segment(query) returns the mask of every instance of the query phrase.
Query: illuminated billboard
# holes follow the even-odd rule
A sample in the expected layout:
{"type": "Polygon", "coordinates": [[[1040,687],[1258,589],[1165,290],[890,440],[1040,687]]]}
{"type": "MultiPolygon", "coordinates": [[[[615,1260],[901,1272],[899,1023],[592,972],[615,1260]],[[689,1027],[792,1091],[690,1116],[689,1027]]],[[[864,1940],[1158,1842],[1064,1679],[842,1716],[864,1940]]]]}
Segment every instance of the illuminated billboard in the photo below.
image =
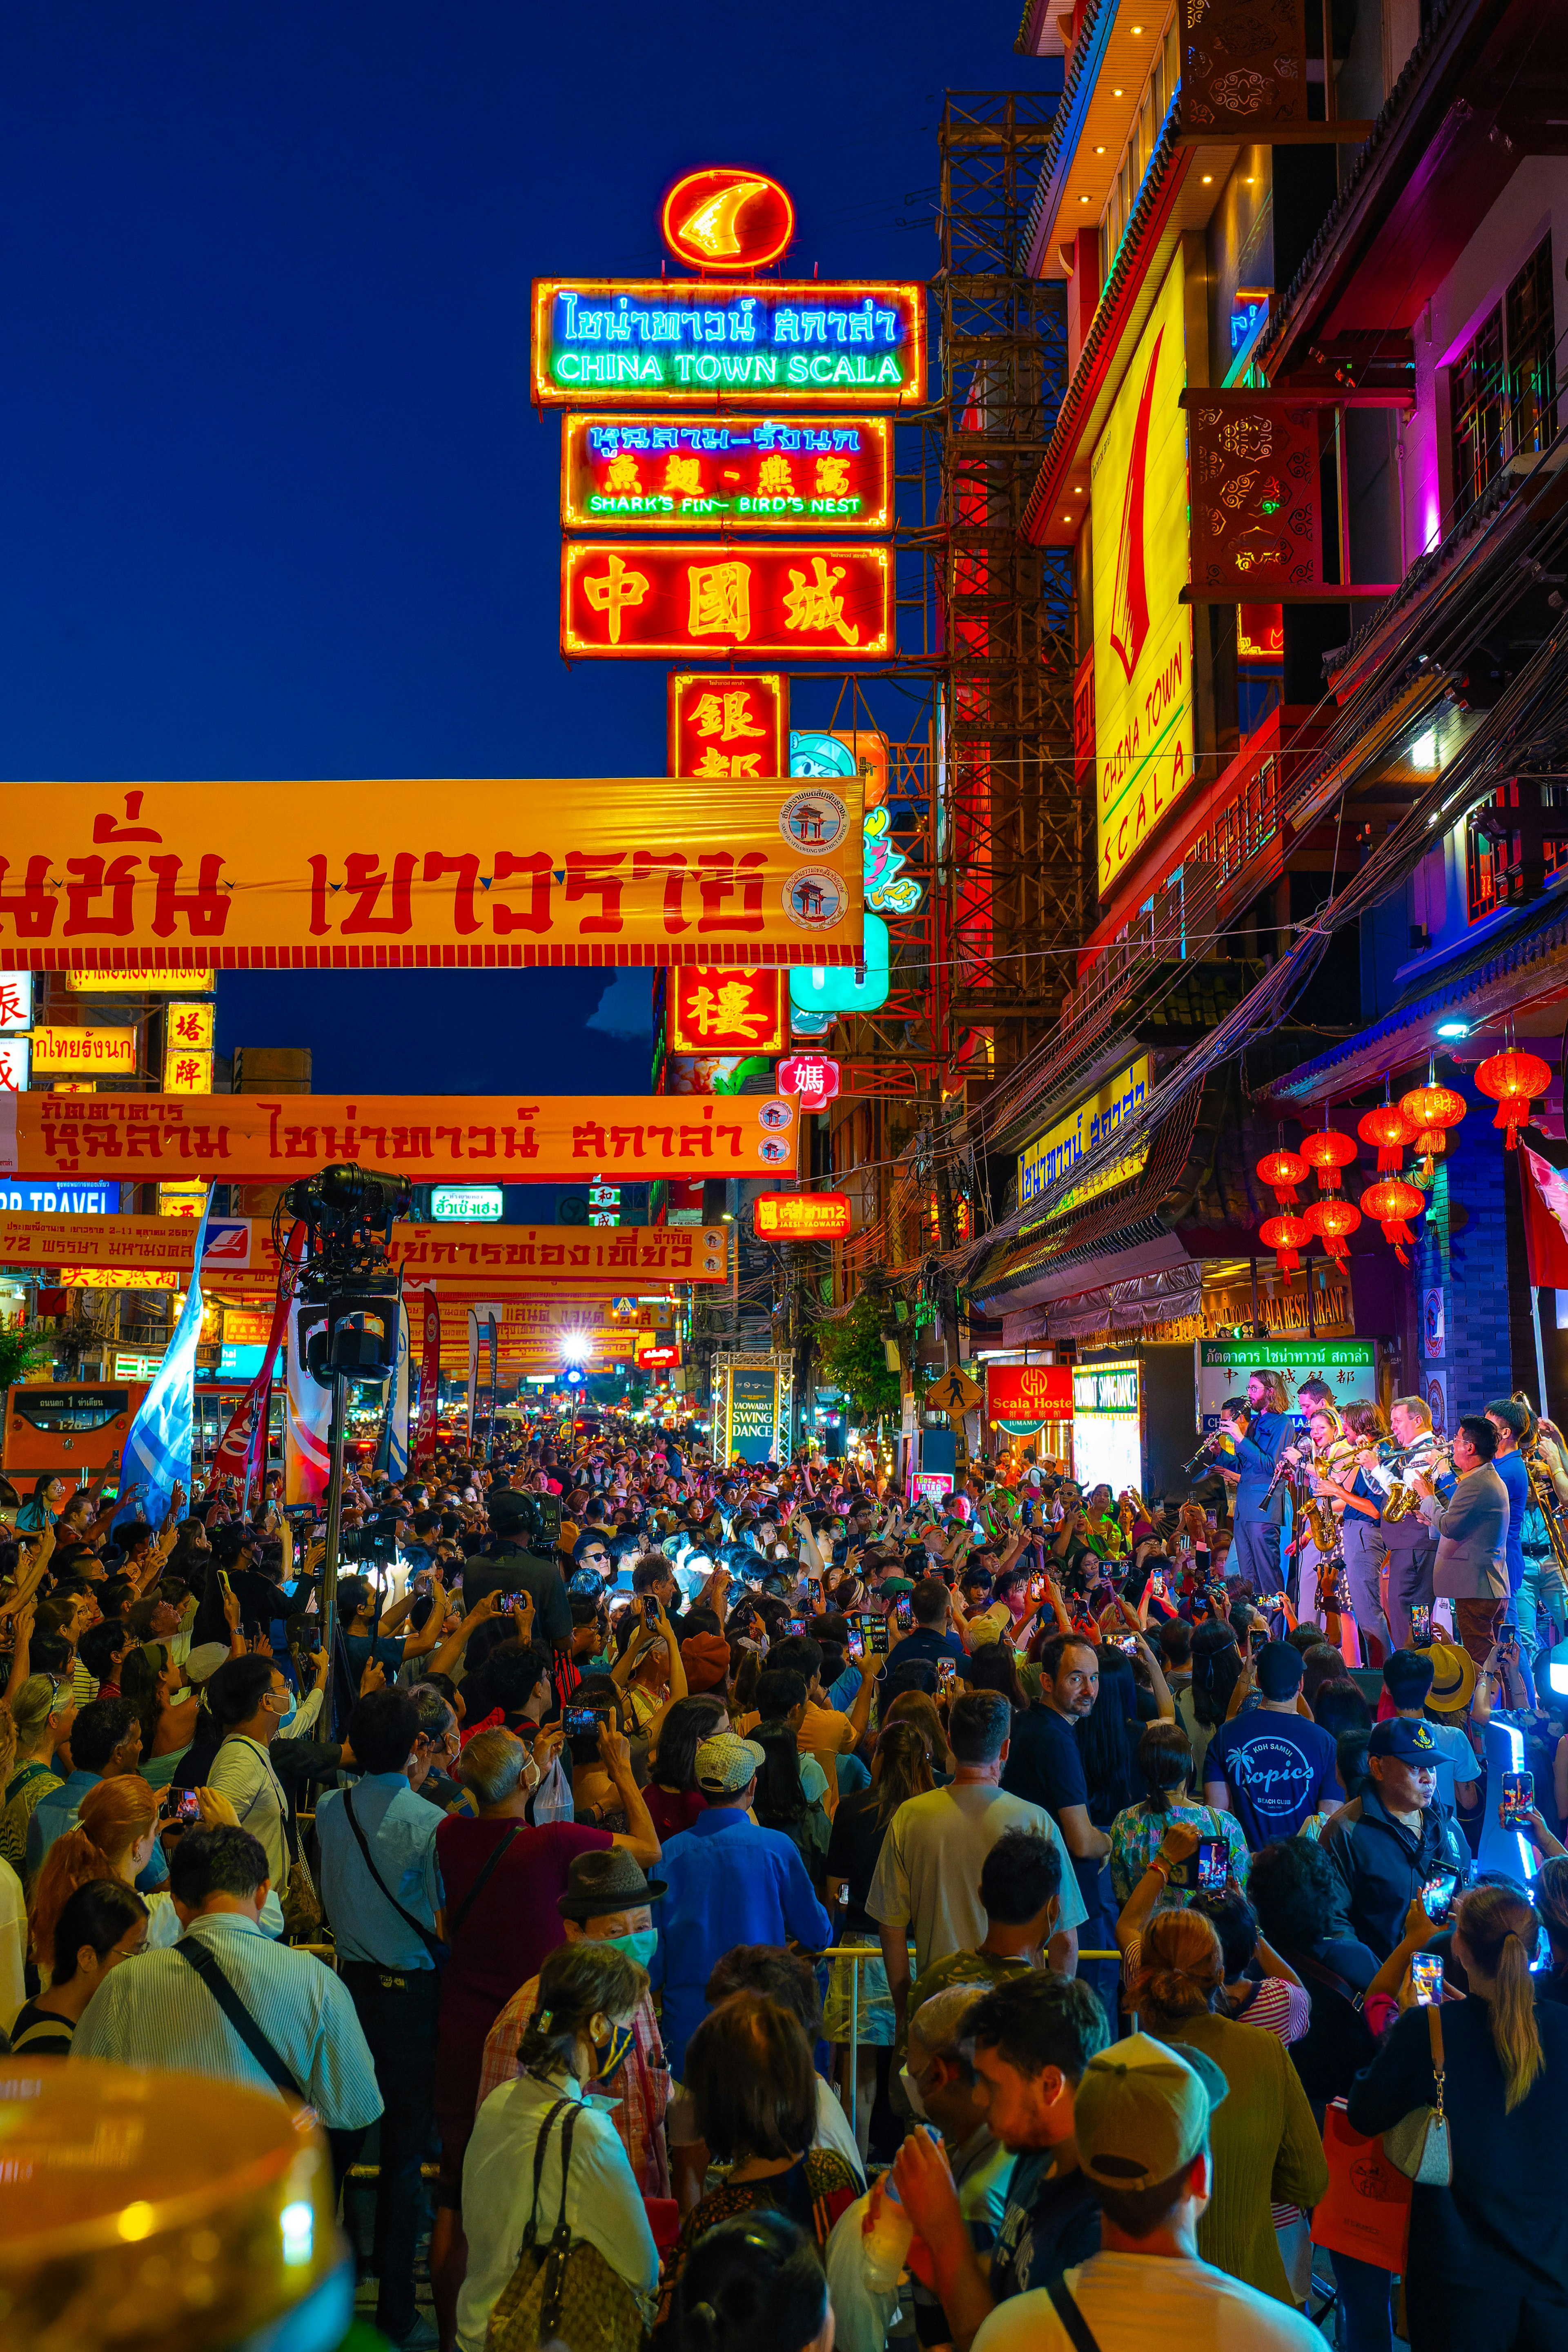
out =
{"type": "MultiPolygon", "coordinates": [[[[1034,1201],[1142,1108],[1151,1085],[1150,1056],[1139,1055],[1026,1147],[1019,1159],[1019,1202],[1034,1201]]],[[[1150,1147],[1147,1139],[1065,1196],[1048,1214],[1058,1216],[1140,1173],[1147,1161],[1150,1147]]]]}
{"type": "Polygon", "coordinates": [[[778,259],[787,248],[794,234],[795,212],[787,193],[776,180],[737,166],[705,166],[686,174],[669,190],[661,211],[661,230],[670,252],[679,260],[701,272],[757,270],[778,259]]]}
{"type": "Polygon", "coordinates": [[[720,527],[741,530],[885,531],[891,529],[892,424],[888,417],[656,419],[589,413],[563,416],[561,520],[564,528],[671,530],[720,527]]]}
{"type": "Polygon", "coordinates": [[[1186,421],[1177,402],[1185,383],[1184,258],[1178,247],[1094,454],[1091,466],[1098,880],[1102,898],[1167,813],[1192,786],[1194,771],[1192,611],[1178,601],[1190,578],[1186,421]]]}
{"type": "Polygon", "coordinates": [[[835,1192],[761,1194],[753,1202],[754,1232],[759,1238],[784,1240],[837,1240],[847,1237],[851,1228],[851,1205],[847,1194],[835,1192]]]}
{"type": "Polygon", "coordinates": [[[714,541],[575,541],[563,549],[561,649],[564,656],[630,658],[717,654],[730,647],[748,654],[811,659],[886,658],[894,646],[893,565],[890,547],[837,544],[826,550],[793,544],[748,547],[744,552],[714,541]]]}
{"type": "Polygon", "coordinates": [[[668,677],[668,766],[671,776],[756,779],[786,774],[787,680],[780,673],[674,672],[668,677]]]}
{"type": "Polygon", "coordinates": [[[673,1053],[700,1055],[731,1053],[769,1055],[782,1050],[784,1044],[783,974],[776,969],[709,968],[691,966],[672,969],[667,1001],[667,1043],[673,1053]]]}
{"type": "Polygon", "coordinates": [[[914,282],[752,280],[735,284],[655,279],[617,281],[586,278],[534,280],[532,291],[532,389],[540,404],[565,404],[612,393],[618,400],[711,404],[716,397],[748,404],[844,402],[887,407],[917,404],[926,398],[925,289],[914,282]]]}

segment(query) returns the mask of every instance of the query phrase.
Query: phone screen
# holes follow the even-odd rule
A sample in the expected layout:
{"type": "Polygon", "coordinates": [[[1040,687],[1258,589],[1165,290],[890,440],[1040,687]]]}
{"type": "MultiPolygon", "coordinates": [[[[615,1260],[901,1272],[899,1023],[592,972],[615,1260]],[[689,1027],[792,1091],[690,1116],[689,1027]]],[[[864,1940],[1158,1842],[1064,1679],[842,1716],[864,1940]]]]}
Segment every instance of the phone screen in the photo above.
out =
{"type": "Polygon", "coordinates": [[[1436,1925],[1446,1922],[1458,1884],[1457,1874],[1447,1873],[1436,1875],[1425,1883],[1421,1890],[1421,1899],[1428,1916],[1436,1925]]]}
{"type": "Polygon", "coordinates": [[[596,1738],[599,1718],[590,1706],[563,1711],[563,1727],[566,1737],[584,1737],[596,1738]]]}
{"type": "Polygon", "coordinates": [[[872,1620],[867,1629],[867,1642],[869,1652],[874,1655],[888,1655],[890,1648],[890,1636],[889,1625],[885,1619],[872,1620]]]}
{"type": "Polygon", "coordinates": [[[1196,1882],[1199,1892],[1220,1893],[1224,1891],[1227,1879],[1228,1857],[1225,1841],[1216,1839],[1202,1839],[1199,1843],[1196,1853],[1196,1882]]]}
{"type": "Polygon", "coordinates": [[[1417,1643],[1428,1643],[1431,1637],[1431,1610],[1429,1606],[1415,1603],[1410,1610],[1412,1641],[1417,1643]]]}
{"type": "Polygon", "coordinates": [[[801,1636],[805,1634],[807,1630],[807,1621],[801,1617],[795,1617],[785,1620],[785,1632],[787,1636],[801,1636]]]}
{"type": "Polygon", "coordinates": [[[908,1598],[901,1598],[895,1602],[894,1620],[900,1632],[908,1630],[912,1626],[912,1606],[908,1598]]]}
{"type": "Polygon", "coordinates": [[[1419,1952],[1413,1955],[1410,1963],[1413,1991],[1418,2005],[1432,2005],[1441,2001],[1444,1979],[1444,1964],[1442,1955],[1436,1953],[1419,1952]]]}
{"type": "Polygon", "coordinates": [[[1500,1816],[1502,1827],[1516,1827],[1527,1823],[1534,1803],[1532,1773],[1526,1771],[1510,1771],[1502,1773],[1500,1780],[1501,1801],[1500,1816]]]}

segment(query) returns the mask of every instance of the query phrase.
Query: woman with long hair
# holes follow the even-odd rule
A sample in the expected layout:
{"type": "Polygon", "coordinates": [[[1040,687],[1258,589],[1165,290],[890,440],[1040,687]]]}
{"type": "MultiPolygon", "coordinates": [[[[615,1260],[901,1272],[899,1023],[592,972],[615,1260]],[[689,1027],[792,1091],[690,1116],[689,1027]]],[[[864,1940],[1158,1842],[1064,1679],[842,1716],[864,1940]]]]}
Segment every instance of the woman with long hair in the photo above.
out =
{"type": "MultiPolygon", "coordinates": [[[[1224,1846],[1227,1877],[1244,1890],[1251,1861],[1243,1830],[1234,1815],[1195,1801],[1191,1793],[1193,1754],[1190,1738],[1182,1723],[1161,1720],[1144,1726],[1136,1752],[1137,1767],[1147,1794],[1118,1813],[1110,1824],[1110,1869],[1117,1906],[1125,1906],[1142,1875],[1150,1869],[1173,1820],[1190,1823],[1201,1841],[1215,1841],[1224,1846]]],[[[1170,1875],[1170,1891],[1189,1904],[1197,1891],[1196,1866],[1189,1861],[1170,1875]]]]}
{"type": "MultiPolygon", "coordinates": [[[[1415,2183],[1405,2276],[1410,2352],[1487,2352],[1568,2341],[1568,2213],[1561,2186],[1561,2106],[1568,2074],[1568,2012],[1559,2000],[1538,2000],[1531,1969],[1541,1934],[1538,1916],[1521,1888],[1490,1884],[1472,1887],[1457,1905],[1452,1931],[1452,1953],[1466,1973],[1467,1997],[1429,2007],[1417,2004],[1406,1973],[1397,1996],[1401,2013],[1378,2054],[1351,2089],[1348,2105],[1352,2128],[1376,2136],[1436,2101],[1439,2063],[1452,2168],[1448,2185],[1415,2183]]],[[[1419,1897],[1408,1916],[1406,1944],[1436,1940],[1446,1930],[1416,1917],[1419,1897]]]]}
{"type": "MultiPolygon", "coordinates": [[[[834,1817],[826,1860],[826,1905],[835,1923],[835,1942],[857,1951],[879,1952],[879,1929],[864,1907],[885,1837],[900,1804],[934,1788],[928,1740],[919,1722],[902,1719],[884,1725],[876,1743],[868,1789],[842,1797],[834,1817]]],[[[860,1960],[846,1956],[832,1961],[823,2033],[836,2047],[837,2078],[847,2086],[851,2063],[862,2070],[857,2101],[861,2147],[890,2159],[901,2134],[888,2103],[897,2022],[881,1958],[860,1960]],[[852,2010],[853,1971],[858,1972],[858,2008],[852,2010]]]]}
{"type": "Polygon", "coordinates": [[[1192,1639],[1192,1680],[1176,1700],[1177,1717],[1188,1733],[1194,1757],[1193,1780],[1201,1787],[1209,1740],[1226,1719],[1230,1700],[1243,1666],[1234,1631],[1228,1622],[1215,1619],[1196,1625],[1192,1639]]]}
{"type": "Polygon", "coordinates": [[[650,1778],[644,1793],[647,1810],[662,1840],[688,1829],[706,1804],[695,1783],[696,1749],[705,1741],[730,1728],[729,1706],[721,1696],[701,1693],[676,1701],[668,1711],[658,1731],[658,1744],[650,1761],[650,1778]]]}
{"type": "Polygon", "coordinates": [[[186,1684],[182,1669],[173,1664],[163,1643],[134,1647],[123,1658],[121,1672],[121,1693],[136,1706],[142,1732],[141,1772],[154,1786],[166,1784],[192,1744],[198,1718],[199,1695],[195,1686],[186,1684]]]}
{"type": "Polygon", "coordinates": [[[10,1710],[16,1738],[10,1769],[0,1795],[0,1856],[20,1873],[24,1865],[31,1814],[42,1798],[63,1785],[63,1775],[54,1769],[54,1756],[67,1748],[77,1709],[70,1676],[39,1673],[29,1675],[10,1698],[10,1710]]]}
{"type": "Polygon", "coordinates": [[[897,1722],[914,1725],[925,1744],[935,1785],[945,1785],[955,1769],[942,1719],[934,1699],[926,1691],[904,1690],[879,1713],[882,1728],[897,1722]]]}
{"type": "Polygon", "coordinates": [[[1210,2115],[1210,2139],[1214,2158],[1214,2190],[1197,2228],[1201,2257],[1246,2284],[1289,2305],[1295,2301],[1275,2231],[1272,2205],[1311,2209],[1328,2189],[1328,2172],[1321,2139],[1304,2090],[1279,2038],[1228,2015],[1223,1949],[1215,1926],[1200,1910],[1159,1911],[1143,1929],[1136,1961],[1130,1964],[1131,1992],[1142,2031],[1175,2046],[1189,2045],[1211,2058],[1226,2075],[1229,2095],[1210,2115]]]}

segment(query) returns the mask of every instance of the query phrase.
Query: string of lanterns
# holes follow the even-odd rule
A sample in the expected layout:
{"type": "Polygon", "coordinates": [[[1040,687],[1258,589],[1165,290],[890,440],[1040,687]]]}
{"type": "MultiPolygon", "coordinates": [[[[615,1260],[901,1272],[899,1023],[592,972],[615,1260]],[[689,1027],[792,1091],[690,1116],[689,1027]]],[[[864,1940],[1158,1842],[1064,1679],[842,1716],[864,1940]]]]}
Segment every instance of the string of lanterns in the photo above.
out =
{"type": "MultiPolygon", "coordinates": [[[[1256,1162],[1257,1178],[1272,1192],[1280,1212],[1261,1223],[1258,1240],[1276,1254],[1277,1271],[1289,1279],[1311,1239],[1317,1237],[1342,1274],[1348,1263],[1347,1241],[1366,1216],[1375,1220],[1403,1265],[1415,1240],[1411,1224],[1426,1212],[1426,1195],[1403,1172],[1405,1151],[1414,1149],[1429,1182],[1450,1134],[1467,1116],[1467,1102],[1456,1089],[1438,1084],[1432,1056],[1425,1083],[1405,1092],[1395,1105],[1385,1080],[1385,1100],[1361,1117],[1356,1132],[1362,1142],[1376,1150],[1378,1181],[1363,1188],[1359,1209],[1343,1195],[1342,1174],[1358,1160],[1356,1142],[1327,1123],[1302,1135],[1299,1152],[1285,1148],[1282,1130],[1277,1147],[1256,1162]],[[1296,1190],[1315,1173],[1320,1195],[1302,1209],[1296,1190]]],[[[1510,1046],[1481,1062],[1473,1073],[1478,1089],[1499,1105],[1492,1125],[1505,1131],[1506,1149],[1516,1150],[1519,1129],[1530,1121],[1531,1100],[1549,1089],[1552,1069],[1540,1056],[1510,1046]]]]}

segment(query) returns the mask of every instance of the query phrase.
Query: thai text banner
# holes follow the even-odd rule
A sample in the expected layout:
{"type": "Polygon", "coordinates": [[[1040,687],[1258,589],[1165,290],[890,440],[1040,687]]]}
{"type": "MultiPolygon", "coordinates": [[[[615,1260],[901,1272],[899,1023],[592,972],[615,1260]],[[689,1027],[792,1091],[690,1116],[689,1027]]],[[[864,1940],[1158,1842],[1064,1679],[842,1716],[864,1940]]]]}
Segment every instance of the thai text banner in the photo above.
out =
{"type": "MultiPolygon", "coordinates": [[[[412,1278],[436,1277],[444,1300],[448,1294],[445,1276],[480,1275],[488,1281],[525,1281],[531,1289],[578,1289],[588,1299],[671,1282],[721,1283],[729,1277],[727,1227],[464,1226],[399,1224],[392,1230],[390,1255],[412,1278]]],[[[561,1311],[549,1304],[538,1311],[547,1320],[561,1311]]]]}
{"type": "MultiPolygon", "coordinates": [[[[134,1181],[284,1181],[334,1162],[353,1161],[420,1182],[480,1173],[520,1183],[620,1169],[645,1180],[667,1173],[684,1178],[773,1176],[795,1169],[796,1107],[779,1097],[741,1097],[679,1106],[651,1097],[368,1097],[355,1101],[314,1095],[279,1097],[0,1094],[0,1174],[119,1176],[134,1181]]],[[[608,1244],[618,1229],[600,1229],[608,1244]]]]}
{"type": "Polygon", "coordinates": [[[460,779],[122,785],[66,782],[10,791],[0,861],[0,970],[112,969],[119,964],[217,969],[852,962],[862,936],[862,809],[858,778],[833,779],[834,822],[802,826],[800,782],[740,773],[690,780],[675,807],[666,778],[533,781],[460,779]]]}
{"type": "MultiPolygon", "coordinates": [[[[1142,1108],[1151,1082],[1150,1057],[1142,1055],[1026,1147],[1019,1160],[1019,1199],[1025,1202],[1038,1197],[1142,1108]]],[[[1148,1160],[1149,1146],[1146,1141],[1064,1197],[1048,1214],[1046,1222],[1140,1173],[1148,1160]]]]}
{"type": "Polygon", "coordinates": [[[540,279],[533,284],[533,391],[538,403],[581,404],[584,396],[660,403],[730,401],[787,405],[847,400],[858,405],[900,406],[923,401],[926,383],[924,289],[919,285],[851,281],[754,281],[729,286],[707,281],[540,279]]]}

